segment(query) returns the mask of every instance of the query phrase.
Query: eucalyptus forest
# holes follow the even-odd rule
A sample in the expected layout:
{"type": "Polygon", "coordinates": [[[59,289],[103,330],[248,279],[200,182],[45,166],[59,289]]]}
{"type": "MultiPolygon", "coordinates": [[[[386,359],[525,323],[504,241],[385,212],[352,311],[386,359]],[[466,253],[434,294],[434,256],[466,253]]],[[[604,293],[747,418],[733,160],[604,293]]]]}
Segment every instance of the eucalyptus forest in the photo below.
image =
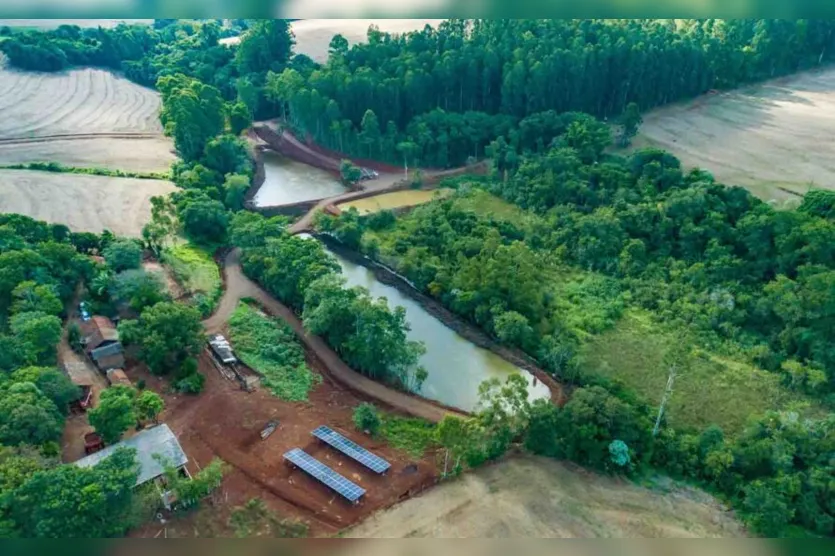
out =
{"type": "MultiPolygon", "coordinates": [[[[349,160],[369,160],[430,171],[484,162],[486,170],[441,180],[454,193],[408,210],[316,215],[315,229],[328,240],[395,271],[419,292],[503,348],[520,355],[561,384],[563,399],[528,402],[524,383],[483,384],[484,407],[467,418],[447,417],[435,427],[433,439],[459,472],[503,457],[512,447],[638,481],[662,474],[701,487],[732,507],[754,535],[831,537],[835,532],[835,346],[831,340],[835,310],[835,192],[812,188],[793,209],[779,210],[738,186],[716,182],[709,168],[686,168],[674,155],[655,148],[629,149],[645,111],[708,93],[829,66],[835,53],[835,20],[450,20],[437,27],[394,36],[370,27],[366,43],[351,45],[340,35],[333,36],[326,64],[296,53],[288,20],[156,20],[152,26],[28,31],[0,30],[0,48],[13,68],[54,72],[75,66],[107,67],[161,93],[160,119],[180,158],[170,172],[178,191],[152,200],[152,216],[139,242],[81,233],[14,214],[0,218],[0,536],[118,536],[136,524],[135,466],[127,452],[92,470],[55,465],[64,418],[77,393],[55,366],[65,308],[78,284],[106,280],[97,301],[129,304],[139,315],[119,328],[154,374],[174,376],[177,391],[198,394],[204,385],[195,360],[202,346],[200,318],[211,315],[216,299],[194,307],[176,303],[137,269],[141,248],[157,253],[180,236],[211,250],[239,249],[244,273],[296,314],[309,334],[321,337],[351,369],[393,388],[409,392],[421,381],[423,344],[410,340],[404,310],[347,285],[321,242],[291,234],[292,218],[263,216],[244,207],[259,166],[244,133],[257,121],[276,120],[283,130],[349,160]],[[642,321],[647,335],[669,339],[643,354],[631,375],[602,360],[598,346],[622,333],[629,319],[642,321]],[[746,406],[749,383],[737,384],[731,368],[757,371],[775,397],[746,406]],[[669,377],[668,389],[649,394],[640,387],[650,359],[669,377]],[[100,491],[86,511],[73,511],[77,498],[54,501],[95,486],[100,491]],[[696,392],[672,388],[672,382],[709,375],[696,392]],[[220,38],[239,33],[240,45],[222,45],[220,38]],[[688,411],[664,411],[669,397],[688,411]]],[[[381,426],[370,404],[355,416],[365,431],[381,426]]],[[[137,402],[124,400],[126,411],[139,411],[137,402]]]]}

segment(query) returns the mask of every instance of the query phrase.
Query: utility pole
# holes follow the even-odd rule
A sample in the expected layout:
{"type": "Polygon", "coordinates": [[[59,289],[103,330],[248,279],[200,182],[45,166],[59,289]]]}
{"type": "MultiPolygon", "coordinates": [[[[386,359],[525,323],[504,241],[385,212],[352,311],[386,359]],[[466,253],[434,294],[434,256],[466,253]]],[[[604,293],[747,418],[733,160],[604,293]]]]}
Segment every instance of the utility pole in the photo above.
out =
{"type": "Polygon", "coordinates": [[[664,394],[661,401],[656,421],[652,432],[653,437],[657,436],[666,406],[673,392],[674,383],[677,375],[678,365],[674,363],[670,366],[668,378],[664,394]]]}

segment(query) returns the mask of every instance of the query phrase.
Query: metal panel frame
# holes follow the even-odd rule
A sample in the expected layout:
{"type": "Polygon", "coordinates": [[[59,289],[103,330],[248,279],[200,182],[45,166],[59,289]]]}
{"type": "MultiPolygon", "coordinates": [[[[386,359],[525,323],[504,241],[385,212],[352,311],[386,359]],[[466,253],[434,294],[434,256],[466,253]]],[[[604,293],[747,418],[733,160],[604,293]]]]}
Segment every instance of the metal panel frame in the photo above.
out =
{"type": "Polygon", "coordinates": [[[285,453],[283,457],[288,461],[302,470],[310,476],[337,493],[352,503],[357,503],[366,492],[363,488],[357,485],[332,469],[314,458],[299,448],[296,448],[285,453]]]}
{"type": "Polygon", "coordinates": [[[357,444],[340,433],[327,426],[322,425],[310,433],[315,437],[329,445],[336,450],[372,471],[379,474],[384,474],[391,468],[391,464],[387,461],[357,444]]]}

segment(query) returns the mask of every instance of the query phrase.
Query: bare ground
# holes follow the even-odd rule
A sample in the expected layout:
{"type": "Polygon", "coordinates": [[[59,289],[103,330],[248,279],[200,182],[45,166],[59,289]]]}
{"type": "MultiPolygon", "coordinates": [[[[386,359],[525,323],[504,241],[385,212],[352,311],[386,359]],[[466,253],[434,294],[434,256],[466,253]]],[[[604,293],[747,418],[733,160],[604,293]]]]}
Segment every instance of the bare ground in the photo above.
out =
{"type": "Polygon", "coordinates": [[[761,199],[783,204],[787,201],[796,202],[810,187],[835,189],[835,143],[831,140],[835,116],[835,69],[800,74],[731,92],[703,96],[691,101],[654,110],[644,116],[644,123],[634,146],[658,146],[670,151],[680,158],[686,167],[700,167],[710,172],[722,183],[745,186],[761,199]]]}
{"type": "Polygon", "coordinates": [[[142,226],[150,220],[150,197],[170,193],[176,188],[168,181],[135,179],[21,170],[0,170],[0,212],[18,213],[49,222],[66,224],[72,231],[86,231],[98,233],[107,228],[117,234],[136,237],[140,235],[142,226]]]}
{"type": "Polygon", "coordinates": [[[161,103],[158,93],[105,70],[87,68],[58,73],[39,73],[0,69],[0,164],[52,161],[75,166],[92,166],[135,171],[166,171],[175,159],[171,141],[163,135],[158,116],[161,103]]]}
{"type": "Polygon", "coordinates": [[[355,431],[352,422],[353,408],[365,399],[330,381],[318,358],[308,351],[307,364],[326,378],[311,393],[309,403],[294,403],[282,401],[263,389],[250,394],[240,390],[235,383],[223,379],[204,353],[200,358],[200,369],[206,376],[205,390],[198,396],[179,395],[170,391],[167,381],[149,374],[143,365],[130,365],[127,372],[132,381],[145,380],[148,388],[159,392],[165,399],[166,408],[161,418],[174,431],[190,460],[189,468],[194,473],[217,456],[227,463],[228,469],[219,493],[213,497],[214,502],[199,513],[180,516],[164,525],[152,522],[132,533],[136,537],[229,535],[227,520],[232,509],[255,497],[261,498],[279,517],[296,519],[308,523],[314,536],[331,535],[379,510],[419,492],[436,482],[437,473],[435,453],[428,453],[424,458],[414,458],[355,431]],[[282,454],[297,446],[367,490],[366,496],[360,504],[353,506],[301,471],[284,464],[282,454]],[[392,463],[392,469],[384,476],[378,476],[314,439],[310,432],[321,424],[329,425],[392,463]],[[279,420],[279,427],[267,440],[260,440],[259,432],[269,420],[279,420]]]}
{"type": "Polygon", "coordinates": [[[662,491],[643,488],[622,480],[601,476],[552,460],[530,456],[515,456],[499,463],[464,475],[457,479],[441,484],[419,496],[379,513],[346,533],[345,537],[370,538],[442,537],[448,538],[477,537],[603,538],[611,537],[737,537],[745,534],[740,524],[716,501],[704,493],[685,487],[670,486],[662,491]]]}
{"type": "Polygon", "coordinates": [[[118,170],[141,172],[167,172],[176,159],[170,139],[161,136],[115,137],[103,136],[77,138],[57,139],[45,141],[16,141],[0,142],[0,165],[21,164],[36,162],[59,162],[65,166],[84,167],[101,167],[118,170]]]}

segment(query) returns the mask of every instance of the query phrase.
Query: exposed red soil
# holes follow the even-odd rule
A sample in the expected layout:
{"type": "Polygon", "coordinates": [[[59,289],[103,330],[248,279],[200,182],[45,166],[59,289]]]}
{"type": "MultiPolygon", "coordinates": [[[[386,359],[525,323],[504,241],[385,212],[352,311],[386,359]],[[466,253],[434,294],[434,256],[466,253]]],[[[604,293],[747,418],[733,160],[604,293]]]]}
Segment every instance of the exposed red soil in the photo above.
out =
{"type": "MultiPolygon", "coordinates": [[[[207,376],[205,391],[198,396],[187,396],[170,392],[167,380],[154,377],[140,364],[131,365],[127,373],[134,382],[144,379],[148,388],[161,393],[167,406],[160,420],[172,428],[190,459],[189,468],[193,474],[217,456],[230,465],[219,494],[214,496],[212,512],[224,516],[253,497],[262,498],[279,517],[300,519],[308,523],[313,536],[329,535],[359,521],[379,509],[387,507],[424,489],[437,481],[438,471],[433,452],[418,461],[378,441],[356,432],[352,424],[352,409],[365,399],[327,379],[312,391],[308,403],[283,402],[262,388],[250,394],[240,390],[236,383],[223,379],[204,352],[200,358],[200,370],[207,376]],[[304,473],[285,464],[282,457],[285,451],[299,447],[365,489],[367,493],[360,504],[352,505],[304,473]],[[322,423],[332,427],[392,463],[392,469],[384,476],[378,476],[321,443],[309,434],[322,423]],[[260,440],[259,431],[272,419],[279,419],[279,428],[265,441],[260,440]]],[[[163,526],[154,522],[134,532],[133,536],[155,536],[163,526]]],[[[308,351],[307,362],[310,367],[324,375],[320,361],[308,351]]],[[[175,523],[193,518],[175,518],[175,523]]]]}

